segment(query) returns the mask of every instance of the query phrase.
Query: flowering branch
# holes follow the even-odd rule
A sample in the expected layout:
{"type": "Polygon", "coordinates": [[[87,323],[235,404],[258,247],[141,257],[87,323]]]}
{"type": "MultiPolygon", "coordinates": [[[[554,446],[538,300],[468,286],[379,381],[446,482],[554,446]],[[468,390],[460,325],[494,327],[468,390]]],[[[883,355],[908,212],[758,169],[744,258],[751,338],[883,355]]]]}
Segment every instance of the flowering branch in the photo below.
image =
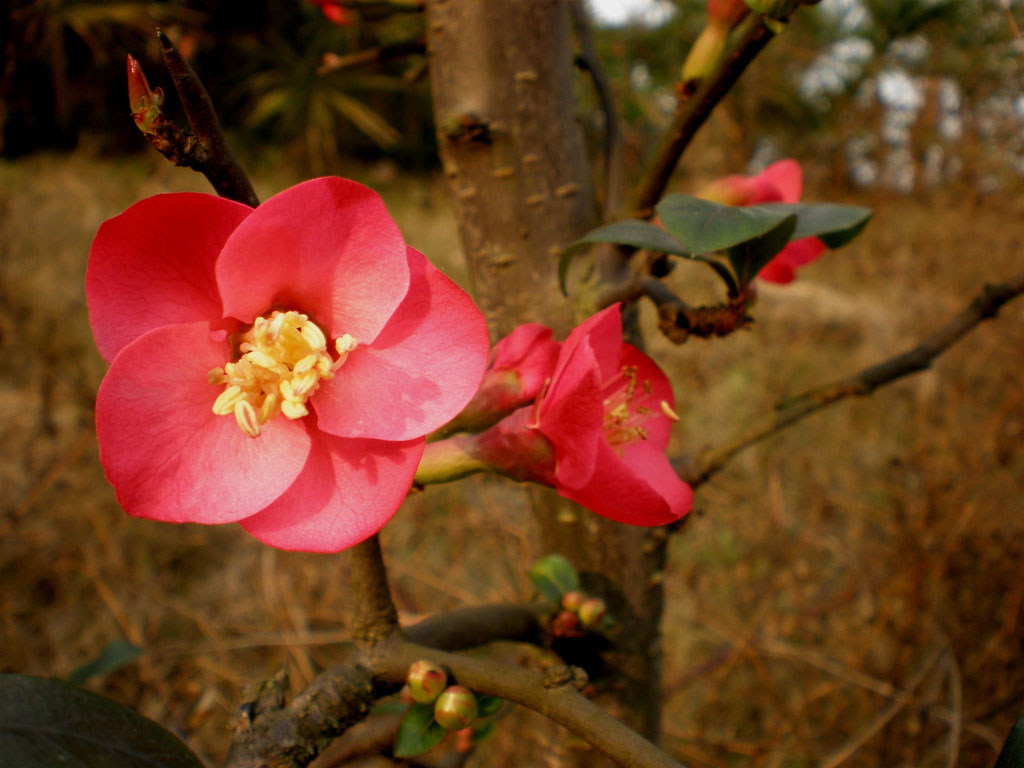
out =
{"type": "Polygon", "coordinates": [[[738,41],[717,69],[696,92],[683,103],[664,135],[651,165],[635,192],[630,207],[635,217],[648,218],[652,215],[654,206],[661,197],[681,155],[717,104],[733,86],[748,66],[774,36],[773,32],[764,25],[761,15],[752,14],[742,22],[737,30],[738,41]]]}
{"type": "Polygon", "coordinates": [[[984,321],[995,316],[1001,307],[1024,292],[1024,272],[1000,283],[986,285],[981,294],[949,322],[910,350],[861,371],[851,376],[814,389],[782,401],[775,406],[775,412],[769,423],[726,445],[706,451],[694,458],[684,461],[679,473],[693,488],[705,482],[724,467],[739,452],[775,434],[784,428],[834,403],[849,397],[869,395],[880,387],[911,374],[927,369],[935,358],[984,321]]]}
{"type": "Polygon", "coordinates": [[[227,144],[210,98],[198,77],[163,31],[158,29],[157,36],[160,42],[164,61],[172,77],[192,130],[182,132],[161,115],[151,131],[143,130],[151,144],[175,164],[191,168],[203,174],[220,196],[254,207],[260,204],[251,183],[227,144]]]}

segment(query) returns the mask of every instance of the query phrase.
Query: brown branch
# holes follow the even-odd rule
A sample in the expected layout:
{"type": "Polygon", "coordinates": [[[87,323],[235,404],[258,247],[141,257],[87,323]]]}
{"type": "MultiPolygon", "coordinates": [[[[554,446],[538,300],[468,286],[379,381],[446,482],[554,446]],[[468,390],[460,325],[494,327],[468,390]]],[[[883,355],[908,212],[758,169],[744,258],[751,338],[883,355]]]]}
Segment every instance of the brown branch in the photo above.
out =
{"type": "Polygon", "coordinates": [[[155,135],[157,142],[147,133],[151,143],[176,164],[192,168],[205,176],[220,196],[254,207],[260,204],[251,183],[227,144],[211,101],[200,80],[167,36],[158,28],[157,35],[160,42],[164,61],[171,75],[193,133],[178,131],[166,118],[155,135]]]}
{"type": "Polygon", "coordinates": [[[693,487],[699,486],[719,471],[739,452],[779,432],[786,427],[834,403],[849,397],[869,395],[878,388],[929,367],[934,359],[985,320],[994,317],[1002,306],[1024,292],[1024,272],[1002,283],[986,285],[981,294],[948,323],[909,350],[851,376],[782,401],[775,408],[775,414],[769,423],[724,446],[708,450],[692,459],[682,461],[681,475],[693,487]]]}
{"type": "MultiPolygon", "coordinates": [[[[225,764],[229,768],[291,768],[295,764],[306,765],[335,738],[366,717],[376,699],[394,692],[398,685],[375,683],[372,668],[376,649],[355,650],[343,663],[324,671],[288,705],[284,706],[281,677],[260,686],[256,694],[248,697],[235,722],[233,739],[225,764]]],[[[540,606],[507,604],[467,608],[430,618],[409,628],[406,635],[424,646],[450,651],[475,647],[497,640],[530,641],[539,635],[540,606]]],[[[366,545],[352,566],[373,573],[376,569],[371,545],[366,545]]]]}
{"type": "Polygon", "coordinates": [[[367,49],[343,56],[331,53],[324,54],[320,67],[316,70],[316,74],[322,76],[336,71],[354,68],[369,64],[385,62],[414,54],[422,54],[426,52],[425,38],[420,38],[367,49]]]}
{"type": "Polygon", "coordinates": [[[774,36],[757,14],[751,14],[742,22],[736,33],[738,40],[717,70],[699,89],[683,103],[663,137],[654,159],[637,189],[631,202],[632,217],[650,218],[654,206],[660,199],[683,152],[718,103],[733,86],[748,66],[774,36]]]}
{"type": "Polygon", "coordinates": [[[582,695],[576,686],[586,681],[578,677],[579,670],[562,669],[555,674],[509,666],[485,659],[441,652],[405,641],[397,637],[388,641],[388,647],[376,666],[377,679],[395,683],[403,679],[408,666],[416,660],[426,658],[449,668],[459,683],[478,693],[499,697],[538,712],[572,732],[625,768],[681,768],[680,764],[653,744],[582,695]]]}
{"type": "Polygon", "coordinates": [[[351,566],[350,577],[351,591],[355,595],[352,621],[353,637],[357,647],[364,650],[371,647],[381,639],[398,630],[398,618],[389,587],[378,535],[374,535],[350,549],[351,566]]]}

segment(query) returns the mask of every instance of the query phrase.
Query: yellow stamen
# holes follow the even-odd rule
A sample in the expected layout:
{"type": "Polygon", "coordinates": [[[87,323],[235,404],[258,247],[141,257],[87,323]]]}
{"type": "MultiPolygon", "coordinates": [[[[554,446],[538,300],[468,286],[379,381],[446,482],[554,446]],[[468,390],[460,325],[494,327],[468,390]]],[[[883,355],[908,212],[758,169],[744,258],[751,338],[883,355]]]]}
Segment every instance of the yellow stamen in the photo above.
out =
{"type": "Polygon", "coordinates": [[[660,403],[661,410],[664,415],[674,422],[680,421],[680,417],[678,415],[666,401],[662,400],[660,403]]]}
{"type": "Polygon", "coordinates": [[[305,315],[294,311],[275,311],[268,317],[257,317],[252,326],[239,340],[240,358],[208,371],[207,378],[210,384],[227,386],[214,402],[212,410],[217,415],[233,414],[240,429],[247,435],[255,438],[260,434],[262,425],[279,413],[290,419],[298,419],[308,414],[307,401],[318,389],[320,381],[332,378],[347,355],[359,345],[351,335],[345,334],[337,339],[335,345],[340,358],[334,359],[328,351],[327,339],[323,331],[305,315]]]}

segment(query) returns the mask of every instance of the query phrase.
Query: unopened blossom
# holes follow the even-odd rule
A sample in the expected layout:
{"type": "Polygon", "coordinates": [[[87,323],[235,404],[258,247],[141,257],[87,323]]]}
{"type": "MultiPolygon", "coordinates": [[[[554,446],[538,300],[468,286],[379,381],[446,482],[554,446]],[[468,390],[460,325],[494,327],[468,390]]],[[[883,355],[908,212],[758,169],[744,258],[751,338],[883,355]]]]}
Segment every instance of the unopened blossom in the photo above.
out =
{"type": "Polygon", "coordinates": [[[717,69],[725,54],[730,32],[750,11],[744,0],[708,0],[707,9],[707,20],[704,28],[692,46],[682,68],[681,81],[684,93],[692,92],[717,69]]]}
{"type": "Polygon", "coordinates": [[[392,516],[407,493],[423,449],[425,435],[456,415],[477,389],[488,354],[484,319],[468,297],[404,240],[376,194],[364,186],[339,178],[321,178],[292,187],[254,208],[210,195],[183,193],[148,197],[102,225],[91,248],[87,277],[90,322],[101,354],[111,365],[97,396],[96,424],[101,461],[120,502],[129,514],[169,522],[238,523],[260,540],[283,549],[336,552],[376,533],[392,516]]]}
{"type": "Polygon", "coordinates": [[[516,479],[552,485],[558,493],[605,517],[625,523],[648,526],[669,523],[689,512],[693,493],[672,468],[665,453],[675,415],[672,389],[666,376],[649,357],[623,341],[619,304],[600,311],[576,328],[562,344],[551,379],[534,404],[516,411],[482,434],[430,445],[431,455],[423,464],[463,463],[467,470],[493,469],[516,479]]]}
{"type": "MultiPolygon", "coordinates": [[[[772,164],[759,174],[751,176],[738,174],[721,178],[711,183],[696,195],[701,198],[726,205],[743,206],[772,202],[798,203],[802,193],[802,170],[798,162],[792,159],[783,159],[772,164]]],[[[818,259],[825,249],[824,244],[815,236],[792,241],[759,272],[757,277],[768,282],[787,283],[794,281],[796,269],[818,259]]]]}
{"type": "Polygon", "coordinates": [[[560,343],[554,340],[550,329],[537,323],[527,323],[517,327],[493,347],[479,390],[459,416],[442,430],[446,434],[458,431],[478,431],[492,425],[517,408],[533,401],[550,378],[557,361],[560,343]]]}
{"type": "Polygon", "coordinates": [[[309,1],[318,6],[327,20],[334,24],[342,26],[346,26],[352,24],[352,13],[343,3],[338,0],[311,0],[309,1]]]}

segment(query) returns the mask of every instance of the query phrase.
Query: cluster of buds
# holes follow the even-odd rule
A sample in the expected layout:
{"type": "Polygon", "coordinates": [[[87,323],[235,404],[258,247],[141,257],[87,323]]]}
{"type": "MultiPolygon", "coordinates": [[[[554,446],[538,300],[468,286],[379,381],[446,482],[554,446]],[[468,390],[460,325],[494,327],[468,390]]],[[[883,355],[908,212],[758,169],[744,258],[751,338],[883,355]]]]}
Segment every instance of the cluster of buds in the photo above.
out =
{"type": "Polygon", "coordinates": [[[553,617],[551,624],[551,634],[556,637],[578,637],[583,635],[585,630],[600,630],[604,624],[607,614],[606,605],[602,599],[590,596],[580,590],[572,590],[563,594],[560,603],[561,610],[553,617]]]}
{"type": "Polygon", "coordinates": [[[407,683],[410,696],[416,702],[422,704],[434,704],[434,720],[445,730],[458,731],[469,727],[477,718],[479,712],[477,698],[471,691],[461,685],[448,685],[448,675],[444,669],[435,663],[421,659],[410,666],[407,676],[407,683]]]}

